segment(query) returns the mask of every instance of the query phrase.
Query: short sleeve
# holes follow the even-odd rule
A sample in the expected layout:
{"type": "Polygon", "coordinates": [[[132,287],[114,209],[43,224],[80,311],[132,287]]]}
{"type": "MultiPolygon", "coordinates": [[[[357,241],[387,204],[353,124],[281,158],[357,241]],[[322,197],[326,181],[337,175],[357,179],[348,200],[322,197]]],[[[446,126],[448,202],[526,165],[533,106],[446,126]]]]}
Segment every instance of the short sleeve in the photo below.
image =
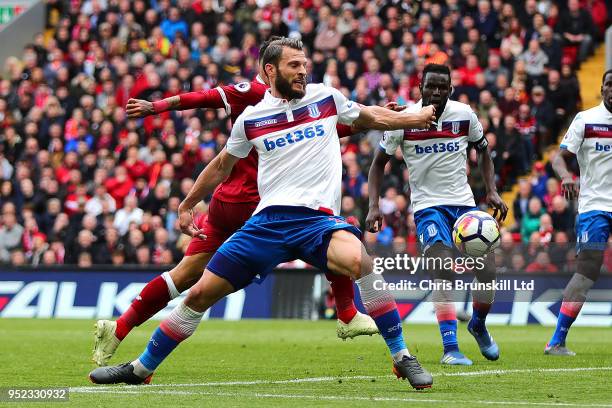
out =
{"type": "Polygon", "coordinates": [[[359,117],[361,108],[359,104],[346,98],[341,92],[334,88],[330,88],[331,92],[333,96],[336,107],[338,118],[338,122],[346,125],[350,125],[359,117]]]}
{"type": "Polygon", "coordinates": [[[470,123],[469,128],[468,141],[472,143],[479,143],[484,137],[482,124],[480,122],[477,116],[474,112],[470,110],[470,123]]]}
{"type": "Polygon", "coordinates": [[[584,137],[585,124],[580,112],[575,117],[564,136],[560,145],[560,149],[566,149],[572,153],[576,154],[582,144],[584,137]]]}
{"type": "Polygon", "coordinates": [[[232,85],[226,85],[220,86],[214,89],[219,93],[224,105],[226,111],[228,115],[231,115],[233,111],[239,112],[243,107],[256,105],[262,99],[266,89],[266,86],[255,81],[250,82],[242,82],[232,85]]]}
{"type": "Polygon", "coordinates": [[[380,143],[380,147],[386,154],[390,155],[394,155],[396,150],[398,146],[400,146],[403,139],[403,130],[395,130],[393,131],[385,131],[382,136],[380,143]]]}
{"type": "Polygon", "coordinates": [[[244,121],[241,116],[237,120],[232,129],[230,136],[227,141],[226,146],[227,151],[232,155],[239,158],[243,158],[248,155],[253,146],[249,141],[246,136],[244,128],[244,121]]]}

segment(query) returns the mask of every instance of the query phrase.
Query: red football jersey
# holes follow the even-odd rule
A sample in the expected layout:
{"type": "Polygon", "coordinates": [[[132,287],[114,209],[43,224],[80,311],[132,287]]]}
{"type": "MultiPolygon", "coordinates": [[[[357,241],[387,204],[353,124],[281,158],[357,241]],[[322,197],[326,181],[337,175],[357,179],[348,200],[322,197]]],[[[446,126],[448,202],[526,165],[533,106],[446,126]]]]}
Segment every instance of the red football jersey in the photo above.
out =
{"type": "MultiPolygon", "coordinates": [[[[180,95],[181,101],[181,109],[202,108],[225,108],[233,124],[240,114],[249,106],[255,105],[261,101],[268,87],[264,82],[257,78],[249,82],[243,82],[233,85],[225,85],[209,90],[184,94],[180,95]]],[[[232,203],[259,202],[257,182],[258,154],[253,148],[247,157],[238,161],[227,179],[216,188],[213,195],[216,199],[232,203]]],[[[350,126],[337,124],[337,128],[339,137],[347,136],[352,134],[350,126]]]]}
{"type": "MultiPolygon", "coordinates": [[[[181,109],[204,108],[224,108],[233,123],[242,112],[250,105],[255,105],[261,101],[268,86],[257,78],[250,82],[244,82],[233,85],[225,85],[209,90],[188,93],[180,95],[181,109]]],[[[227,179],[215,189],[213,196],[222,201],[235,203],[252,202],[259,202],[257,183],[257,175],[258,157],[254,148],[247,157],[238,161],[227,179]]]]}
{"type": "MultiPolygon", "coordinates": [[[[219,199],[226,202],[259,202],[259,198],[257,182],[258,154],[253,148],[247,157],[238,161],[227,179],[217,187],[214,193],[215,198],[219,199]]],[[[215,88],[219,93],[225,106],[226,111],[230,116],[233,124],[238,117],[248,106],[255,105],[262,100],[268,86],[258,79],[249,82],[244,82],[232,85],[215,88]]]]}

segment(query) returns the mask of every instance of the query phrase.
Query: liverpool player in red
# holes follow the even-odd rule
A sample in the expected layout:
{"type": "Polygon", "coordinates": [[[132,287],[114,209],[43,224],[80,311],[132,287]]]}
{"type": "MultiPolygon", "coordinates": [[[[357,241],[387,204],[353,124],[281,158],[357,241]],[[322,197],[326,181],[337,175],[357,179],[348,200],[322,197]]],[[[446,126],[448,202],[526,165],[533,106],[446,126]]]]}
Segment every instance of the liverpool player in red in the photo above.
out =
{"type": "MultiPolygon", "coordinates": [[[[140,325],[166,306],[169,302],[198,281],[211,257],[226,239],[239,229],[251,215],[259,201],[257,182],[257,155],[254,148],[247,157],[237,162],[228,178],[217,187],[208,208],[208,214],[197,218],[191,232],[192,238],[184,257],[171,271],[165,272],[148,283],[126,311],[116,321],[99,320],[96,324],[93,360],[99,366],[105,365],[114,354],[119,344],[135,326],[140,325]]],[[[130,99],[125,110],[129,118],[140,118],[171,110],[185,110],[198,108],[225,109],[233,123],[247,106],[258,104],[269,87],[259,75],[253,81],[218,87],[210,90],[186,93],[154,102],[144,100],[130,99]]],[[[370,317],[357,311],[354,302],[354,284],[348,277],[326,273],[335,297],[338,318],[337,335],[343,339],[378,333],[376,325],[370,317]]],[[[352,134],[350,127],[337,125],[340,138],[352,134]]],[[[259,56],[262,56],[267,46],[275,37],[261,45],[259,56]]]]}

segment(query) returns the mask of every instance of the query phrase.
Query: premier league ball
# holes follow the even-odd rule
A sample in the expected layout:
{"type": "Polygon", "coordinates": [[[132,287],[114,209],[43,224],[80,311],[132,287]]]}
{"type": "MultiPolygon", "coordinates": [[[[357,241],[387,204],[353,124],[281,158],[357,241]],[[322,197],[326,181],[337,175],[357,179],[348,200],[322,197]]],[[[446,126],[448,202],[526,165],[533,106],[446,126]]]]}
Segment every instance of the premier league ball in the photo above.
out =
{"type": "Polygon", "coordinates": [[[465,255],[473,257],[481,257],[491,252],[500,245],[500,233],[498,223],[492,216],[485,212],[481,211],[471,211],[462,215],[456,222],[453,228],[453,240],[457,248],[465,255]]]}

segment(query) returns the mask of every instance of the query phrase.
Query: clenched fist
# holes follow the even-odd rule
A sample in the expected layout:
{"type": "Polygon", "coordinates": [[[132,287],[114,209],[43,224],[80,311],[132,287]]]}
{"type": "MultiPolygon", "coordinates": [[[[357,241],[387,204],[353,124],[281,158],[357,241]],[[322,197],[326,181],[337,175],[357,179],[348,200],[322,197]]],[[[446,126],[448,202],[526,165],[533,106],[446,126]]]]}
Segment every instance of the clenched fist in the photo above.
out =
{"type": "Polygon", "coordinates": [[[128,118],[134,119],[138,118],[142,118],[151,115],[155,114],[153,103],[145,100],[130,98],[127,103],[126,107],[126,111],[128,118]]]}

